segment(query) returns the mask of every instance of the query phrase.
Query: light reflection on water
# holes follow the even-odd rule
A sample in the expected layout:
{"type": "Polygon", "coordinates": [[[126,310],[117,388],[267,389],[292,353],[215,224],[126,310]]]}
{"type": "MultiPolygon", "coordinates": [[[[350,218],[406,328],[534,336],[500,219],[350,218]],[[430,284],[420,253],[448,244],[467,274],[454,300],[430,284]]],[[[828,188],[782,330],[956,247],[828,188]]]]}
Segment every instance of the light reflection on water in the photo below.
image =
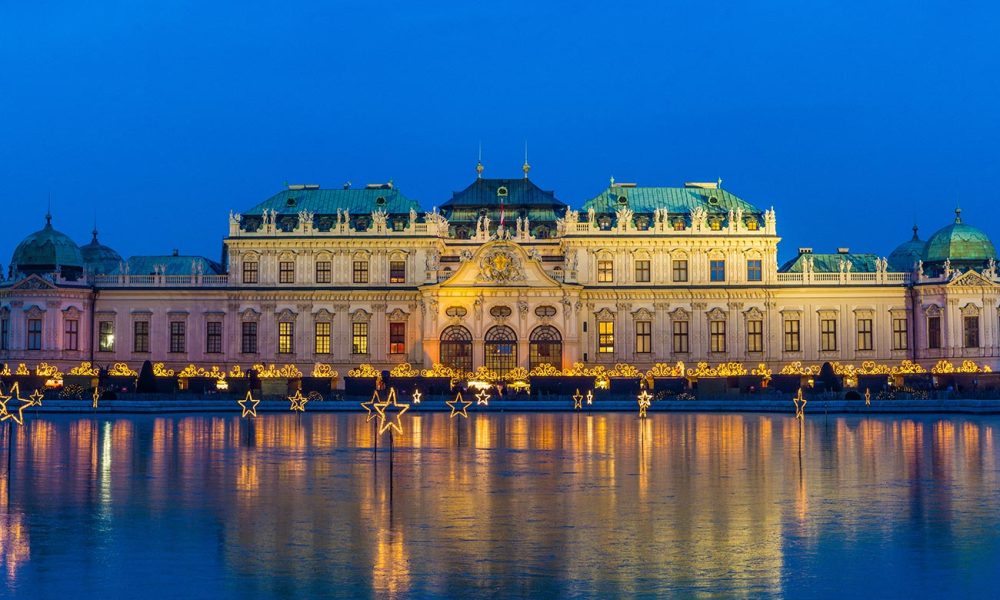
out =
{"type": "Polygon", "coordinates": [[[374,431],[361,414],[264,415],[251,423],[232,416],[85,418],[38,415],[0,445],[0,471],[6,472],[7,448],[12,447],[10,476],[0,478],[0,594],[30,597],[151,594],[191,597],[324,596],[367,597],[724,595],[731,596],[938,595],[989,594],[1000,562],[1000,488],[994,418],[811,418],[802,423],[786,416],[656,414],[642,422],[630,414],[489,414],[464,421],[410,412],[405,436],[394,438],[391,480],[387,435],[373,452],[374,431]]]}

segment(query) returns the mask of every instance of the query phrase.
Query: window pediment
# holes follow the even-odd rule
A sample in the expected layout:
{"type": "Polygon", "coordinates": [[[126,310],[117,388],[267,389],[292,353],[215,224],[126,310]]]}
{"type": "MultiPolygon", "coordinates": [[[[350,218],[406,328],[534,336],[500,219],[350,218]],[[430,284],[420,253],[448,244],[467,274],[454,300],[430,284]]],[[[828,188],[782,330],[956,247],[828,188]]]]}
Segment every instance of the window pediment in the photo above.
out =
{"type": "Polygon", "coordinates": [[[371,314],[363,309],[359,308],[351,313],[351,318],[352,322],[357,323],[365,323],[370,322],[371,314]]]}
{"type": "Polygon", "coordinates": [[[277,321],[281,322],[285,322],[294,321],[297,317],[297,313],[287,307],[275,313],[277,321]]]}
{"type": "Polygon", "coordinates": [[[595,317],[599,320],[604,321],[614,320],[616,313],[605,307],[595,313],[595,317]]]}

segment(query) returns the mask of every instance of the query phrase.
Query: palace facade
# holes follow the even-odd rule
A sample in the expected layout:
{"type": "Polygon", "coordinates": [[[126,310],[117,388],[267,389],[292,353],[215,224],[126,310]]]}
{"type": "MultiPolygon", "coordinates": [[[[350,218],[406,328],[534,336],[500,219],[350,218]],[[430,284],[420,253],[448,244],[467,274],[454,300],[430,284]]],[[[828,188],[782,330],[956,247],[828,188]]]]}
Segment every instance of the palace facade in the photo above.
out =
{"type": "Polygon", "coordinates": [[[136,370],[147,359],[179,370],[187,365],[249,368],[253,364],[295,365],[306,373],[323,363],[342,373],[365,362],[383,370],[403,362],[426,368],[438,363],[468,371],[484,365],[502,374],[516,367],[631,364],[643,370],[657,363],[764,363],[776,371],[791,362],[892,363],[908,360],[929,367],[942,359],[974,362],[997,369],[1000,352],[1000,291],[994,246],[982,231],[962,222],[960,214],[925,241],[914,235],[885,257],[846,250],[824,255],[807,248],[779,267],[777,221],[774,209],[761,209],[716,184],[689,183],[679,187],[649,187],[615,182],[575,209],[529,180],[527,163],[522,177],[506,179],[479,177],[428,213],[391,184],[326,189],[316,185],[291,185],[267,199],[231,215],[221,260],[182,255],[121,257],[96,238],[82,247],[47,223],[19,244],[0,288],[0,362],[50,363],[66,370],[85,361],[101,366],[124,361],[136,370]]]}

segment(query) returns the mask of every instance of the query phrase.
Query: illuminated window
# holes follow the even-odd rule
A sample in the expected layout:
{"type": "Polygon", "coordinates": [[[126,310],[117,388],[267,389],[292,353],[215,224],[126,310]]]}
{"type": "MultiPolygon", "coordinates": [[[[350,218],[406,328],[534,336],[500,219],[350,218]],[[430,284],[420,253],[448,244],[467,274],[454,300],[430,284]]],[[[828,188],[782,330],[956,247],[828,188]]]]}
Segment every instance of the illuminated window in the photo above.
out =
{"type": "Polygon", "coordinates": [[[941,347],[941,320],[939,316],[931,316],[927,318],[928,330],[928,349],[937,349],[941,347]]]}
{"type": "Polygon", "coordinates": [[[543,325],[538,327],[531,333],[529,347],[529,370],[544,364],[548,364],[558,369],[562,364],[562,344],[561,335],[557,329],[549,325],[543,325]]]}
{"type": "Polygon", "coordinates": [[[390,271],[390,283],[405,283],[406,279],[406,265],[405,261],[397,261],[390,261],[389,267],[390,271]]]}
{"type": "Polygon", "coordinates": [[[748,281],[753,281],[757,282],[762,281],[762,261],[759,259],[752,259],[747,261],[747,277],[748,281]]]}
{"type": "Polygon", "coordinates": [[[113,352],[115,339],[114,330],[114,323],[111,321],[99,321],[99,339],[98,350],[101,352],[113,352]]]}
{"type": "Polygon", "coordinates": [[[800,352],[800,321],[790,319],[784,321],[784,352],[800,352]]]}
{"type": "Polygon", "coordinates": [[[328,322],[315,322],[315,354],[330,354],[330,342],[331,324],[328,322]]]}
{"type": "Polygon", "coordinates": [[[725,265],[725,260],[710,260],[710,281],[715,282],[723,282],[726,280],[725,265]]]}
{"type": "Polygon", "coordinates": [[[259,263],[255,261],[247,261],[243,263],[243,284],[254,284],[258,283],[259,267],[259,263]]]}
{"type": "Polygon", "coordinates": [[[837,324],[835,319],[822,319],[820,323],[821,327],[821,342],[820,351],[837,351],[837,324]]]}
{"type": "Polygon", "coordinates": [[[366,284],[369,280],[369,264],[367,260],[355,260],[353,263],[353,283],[358,284],[366,284]]]}
{"type": "Polygon", "coordinates": [[[442,333],[440,340],[440,362],[444,366],[456,369],[463,372],[472,370],[472,337],[470,332],[462,326],[454,325],[446,328],[442,333]]]}
{"type": "Polygon", "coordinates": [[[133,351],[137,353],[148,353],[150,348],[149,339],[149,321],[135,321],[133,324],[133,351]]]}
{"type": "Polygon", "coordinates": [[[75,319],[65,320],[65,326],[64,349],[69,350],[79,350],[79,321],[75,319]]]}
{"type": "Polygon", "coordinates": [[[650,265],[650,260],[637,260],[635,263],[635,282],[650,282],[651,278],[650,265]]]}
{"type": "Polygon", "coordinates": [[[713,219],[710,223],[710,229],[716,231],[721,230],[722,224],[722,223],[721,219],[713,219]]]}
{"type": "Polygon", "coordinates": [[[685,223],[683,219],[677,219],[673,221],[673,229],[676,231],[683,231],[685,228],[685,223]]]}
{"type": "Polygon", "coordinates": [[[871,350],[873,349],[873,324],[872,319],[858,319],[858,328],[857,349],[862,351],[871,350]]]}
{"type": "Polygon", "coordinates": [[[517,366],[518,358],[517,336],[511,327],[501,325],[490,328],[484,337],[484,364],[487,368],[496,372],[501,375],[506,374],[517,366]]]}
{"type": "Polygon", "coordinates": [[[978,316],[967,316],[963,318],[963,332],[964,348],[974,348],[979,346],[979,320],[978,316]]]}
{"type": "Polygon", "coordinates": [[[651,353],[651,341],[652,323],[649,321],[636,321],[635,324],[636,329],[635,350],[636,353],[651,353]]]}
{"type": "Polygon", "coordinates": [[[42,319],[28,319],[27,324],[27,350],[41,350],[42,326],[42,319]]]}
{"type": "Polygon", "coordinates": [[[362,322],[352,323],[352,354],[368,354],[368,323],[362,322]]]}
{"type": "Polygon", "coordinates": [[[681,260],[672,260],[672,282],[684,282],[688,281],[688,262],[685,258],[681,260]]]}
{"type": "Polygon", "coordinates": [[[295,264],[291,261],[281,261],[279,264],[279,283],[286,284],[294,283],[294,270],[295,264]]]}
{"type": "Polygon", "coordinates": [[[389,354],[401,354],[405,353],[405,346],[406,326],[405,322],[389,322],[389,354]]]}
{"type": "Polygon", "coordinates": [[[169,324],[169,352],[174,353],[181,353],[185,352],[185,322],[181,321],[171,321],[169,324]]]}
{"type": "Polygon", "coordinates": [[[613,261],[609,260],[599,260],[597,264],[598,270],[598,282],[613,282],[613,261]]]}
{"type": "Polygon", "coordinates": [[[710,336],[711,352],[719,353],[726,352],[726,321],[716,320],[710,322],[710,336]]]}
{"type": "Polygon", "coordinates": [[[294,350],[294,322],[280,322],[279,324],[278,337],[278,354],[291,354],[294,350]]]}
{"type": "Polygon", "coordinates": [[[329,261],[317,261],[315,267],[316,283],[332,283],[332,263],[329,261]]]}
{"type": "Polygon", "coordinates": [[[904,350],[908,348],[908,320],[905,318],[893,318],[893,350],[904,350]]]}
{"type": "Polygon", "coordinates": [[[241,352],[245,354],[256,354],[258,346],[257,338],[258,324],[255,322],[243,322],[242,325],[241,348],[241,352]]]}
{"type": "Polygon", "coordinates": [[[210,321],[206,323],[206,353],[213,354],[222,353],[222,321],[210,321]]]}
{"type": "Polygon", "coordinates": [[[679,320],[672,323],[672,351],[675,353],[689,353],[689,322],[685,320],[679,320]]]}
{"type": "Polygon", "coordinates": [[[746,225],[747,229],[751,231],[755,231],[759,229],[759,224],[758,220],[754,218],[747,219],[746,225]]]}
{"type": "Polygon", "coordinates": [[[747,352],[763,352],[763,321],[758,319],[747,320],[747,352]]]}
{"type": "Polygon", "coordinates": [[[611,321],[598,321],[598,353],[614,353],[614,323],[611,321]]]}

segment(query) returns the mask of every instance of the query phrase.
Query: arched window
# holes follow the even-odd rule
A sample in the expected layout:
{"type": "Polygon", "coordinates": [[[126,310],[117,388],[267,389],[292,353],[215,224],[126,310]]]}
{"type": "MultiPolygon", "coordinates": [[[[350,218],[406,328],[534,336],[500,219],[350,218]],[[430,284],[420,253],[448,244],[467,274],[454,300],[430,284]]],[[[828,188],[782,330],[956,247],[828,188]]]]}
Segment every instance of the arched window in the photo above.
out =
{"type": "Polygon", "coordinates": [[[501,376],[517,366],[517,337],[514,331],[509,327],[501,325],[492,327],[486,334],[484,347],[485,353],[484,363],[486,367],[497,372],[501,376]]]}
{"type": "Polygon", "coordinates": [[[529,369],[533,369],[542,364],[548,364],[558,369],[562,367],[562,346],[561,335],[555,327],[545,325],[537,327],[531,334],[529,349],[529,369]]]}
{"type": "Polygon", "coordinates": [[[472,337],[469,331],[463,326],[448,326],[441,334],[440,343],[440,365],[464,371],[472,371],[472,337]]]}

